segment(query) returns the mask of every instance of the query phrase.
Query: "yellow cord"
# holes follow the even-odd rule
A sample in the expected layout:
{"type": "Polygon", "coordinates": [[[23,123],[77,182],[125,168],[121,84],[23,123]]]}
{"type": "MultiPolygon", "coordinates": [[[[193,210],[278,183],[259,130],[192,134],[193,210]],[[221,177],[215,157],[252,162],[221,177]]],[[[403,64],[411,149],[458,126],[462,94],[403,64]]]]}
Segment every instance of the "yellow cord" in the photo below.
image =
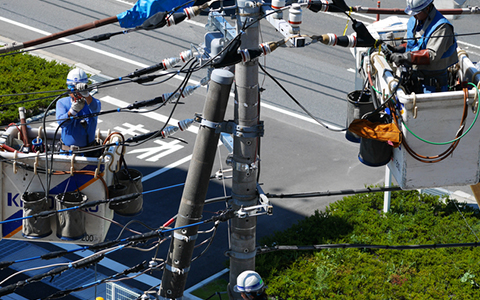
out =
{"type": "MultiPolygon", "coordinates": [[[[347,21],[346,26],[344,30],[343,35],[344,37],[346,34],[346,32],[348,28],[348,23],[349,25],[350,18],[348,18],[347,21]]],[[[349,17],[350,17],[353,10],[353,8],[351,7],[349,7],[349,17]]]]}

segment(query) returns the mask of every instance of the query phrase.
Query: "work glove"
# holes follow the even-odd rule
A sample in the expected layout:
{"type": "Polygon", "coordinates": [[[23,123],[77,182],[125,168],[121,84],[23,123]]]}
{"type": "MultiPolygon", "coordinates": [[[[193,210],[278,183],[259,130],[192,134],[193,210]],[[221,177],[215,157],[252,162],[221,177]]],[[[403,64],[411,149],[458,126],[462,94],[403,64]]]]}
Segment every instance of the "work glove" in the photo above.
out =
{"type": "Polygon", "coordinates": [[[88,97],[90,95],[89,92],[88,87],[86,83],[77,83],[76,86],[76,88],[82,97],[88,97]]]}
{"type": "Polygon", "coordinates": [[[396,46],[393,46],[389,44],[386,44],[388,49],[393,53],[404,53],[406,48],[404,44],[396,46]]]}
{"type": "Polygon", "coordinates": [[[410,64],[412,63],[411,54],[410,52],[405,52],[407,53],[392,53],[392,55],[390,57],[390,61],[396,64],[397,66],[402,65],[410,64]]]}
{"type": "Polygon", "coordinates": [[[72,104],[70,109],[69,111],[72,116],[76,116],[83,108],[85,105],[85,99],[75,99],[77,100],[72,100],[72,104]]]}

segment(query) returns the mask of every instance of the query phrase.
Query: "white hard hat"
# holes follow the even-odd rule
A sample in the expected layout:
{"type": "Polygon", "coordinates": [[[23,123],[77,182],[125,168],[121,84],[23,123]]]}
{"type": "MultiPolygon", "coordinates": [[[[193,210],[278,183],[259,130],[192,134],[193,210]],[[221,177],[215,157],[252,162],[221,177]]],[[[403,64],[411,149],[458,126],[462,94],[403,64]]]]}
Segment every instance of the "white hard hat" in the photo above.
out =
{"type": "Polygon", "coordinates": [[[259,274],[257,272],[253,271],[247,270],[238,275],[237,280],[237,285],[234,286],[234,291],[237,292],[254,292],[260,290],[264,285],[263,281],[259,274]]]}
{"type": "Polygon", "coordinates": [[[430,4],[434,1],[432,0],[406,0],[406,6],[407,4],[405,11],[406,14],[413,16],[419,13],[424,9],[430,4]]]}
{"type": "Polygon", "coordinates": [[[81,69],[77,68],[75,68],[68,73],[66,82],[68,86],[69,85],[74,85],[77,83],[88,83],[88,77],[86,73],[81,69]]]}

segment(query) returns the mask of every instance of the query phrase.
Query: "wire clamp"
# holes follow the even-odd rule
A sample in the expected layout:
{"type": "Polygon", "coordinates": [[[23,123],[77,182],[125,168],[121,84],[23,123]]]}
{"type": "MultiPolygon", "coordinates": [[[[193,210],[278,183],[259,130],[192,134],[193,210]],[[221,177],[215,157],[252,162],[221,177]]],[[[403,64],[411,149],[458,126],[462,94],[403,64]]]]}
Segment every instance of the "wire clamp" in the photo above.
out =
{"type": "Polygon", "coordinates": [[[16,174],[18,170],[17,169],[17,158],[18,152],[16,149],[14,152],[13,159],[14,157],[13,168],[13,173],[16,174]]]}
{"type": "Polygon", "coordinates": [[[71,160],[70,175],[71,176],[75,175],[74,174],[74,163],[76,154],[72,154],[71,160]]]}
{"type": "Polygon", "coordinates": [[[258,168],[256,162],[252,162],[251,164],[235,161],[233,157],[233,154],[228,154],[227,158],[226,159],[226,164],[232,167],[235,171],[242,172],[246,173],[246,176],[250,176],[251,173],[258,168]]]}
{"type": "Polygon", "coordinates": [[[101,164],[103,159],[104,161],[105,154],[102,154],[99,158],[98,156],[98,161],[97,166],[95,170],[94,177],[95,179],[99,177],[98,176],[101,171],[101,164]]]}
{"type": "Polygon", "coordinates": [[[182,269],[174,267],[166,263],[165,268],[168,270],[173,273],[175,273],[181,275],[182,275],[189,272],[190,268],[191,267],[189,267],[182,269]]]}
{"type": "Polygon", "coordinates": [[[415,119],[417,118],[418,108],[416,104],[416,99],[417,101],[416,95],[413,91],[411,94],[413,95],[413,118],[415,119]]]}
{"type": "Polygon", "coordinates": [[[188,242],[193,241],[194,241],[198,238],[198,234],[196,234],[192,236],[188,236],[180,234],[176,232],[174,232],[173,235],[174,238],[180,240],[180,241],[184,241],[188,243],[188,242]]]}
{"type": "Polygon", "coordinates": [[[233,134],[238,137],[252,138],[259,137],[263,137],[264,135],[264,126],[263,121],[260,121],[259,124],[252,126],[246,126],[236,125],[235,128],[234,132],[230,132],[233,134]]]}
{"type": "Polygon", "coordinates": [[[37,175],[37,171],[38,165],[39,156],[40,152],[38,150],[36,153],[34,165],[34,175],[37,175]]]}
{"type": "Polygon", "coordinates": [[[203,118],[197,114],[194,119],[201,126],[210,128],[215,129],[215,133],[219,133],[223,132],[227,133],[232,134],[237,137],[252,138],[259,137],[263,137],[264,133],[264,125],[263,121],[260,121],[259,124],[252,126],[246,126],[238,125],[233,121],[215,122],[209,121],[203,118]]]}
{"type": "Polygon", "coordinates": [[[209,121],[203,118],[199,115],[196,115],[194,119],[195,122],[199,123],[201,127],[205,127],[213,129],[215,129],[215,133],[217,133],[221,132],[220,128],[222,127],[223,122],[220,123],[209,121]]]}
{"type": "Polygon", "coordinates": [[[264,215],[272,215],[273,208],[274,207],[269,204],[258,204],[260,205],[255,205],[246,207],[242,206],[239,210],[235,212],[236,216],[240,219],[244,219],[244,218],[257,216],[264,215]]]}

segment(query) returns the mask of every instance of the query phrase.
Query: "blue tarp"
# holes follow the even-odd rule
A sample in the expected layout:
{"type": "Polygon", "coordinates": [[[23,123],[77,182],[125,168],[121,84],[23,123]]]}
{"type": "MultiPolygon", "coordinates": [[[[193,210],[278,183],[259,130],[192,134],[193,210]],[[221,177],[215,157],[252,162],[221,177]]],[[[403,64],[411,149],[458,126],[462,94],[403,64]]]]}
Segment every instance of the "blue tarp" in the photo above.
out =
{"type": "MultiPolygon", "coordinates": [[[[142,25],[144,21],[158,12],[165,11],[169,11],[176,7],[180,6],[188,2],[190,0],[138,0],[132,8],[124,12],[117,15],[117,17],[121,27],[126,28],[130,28],[142,25]]],[[[183,6],[186,7],[191,6],[193,2],[183,6]]]]}

